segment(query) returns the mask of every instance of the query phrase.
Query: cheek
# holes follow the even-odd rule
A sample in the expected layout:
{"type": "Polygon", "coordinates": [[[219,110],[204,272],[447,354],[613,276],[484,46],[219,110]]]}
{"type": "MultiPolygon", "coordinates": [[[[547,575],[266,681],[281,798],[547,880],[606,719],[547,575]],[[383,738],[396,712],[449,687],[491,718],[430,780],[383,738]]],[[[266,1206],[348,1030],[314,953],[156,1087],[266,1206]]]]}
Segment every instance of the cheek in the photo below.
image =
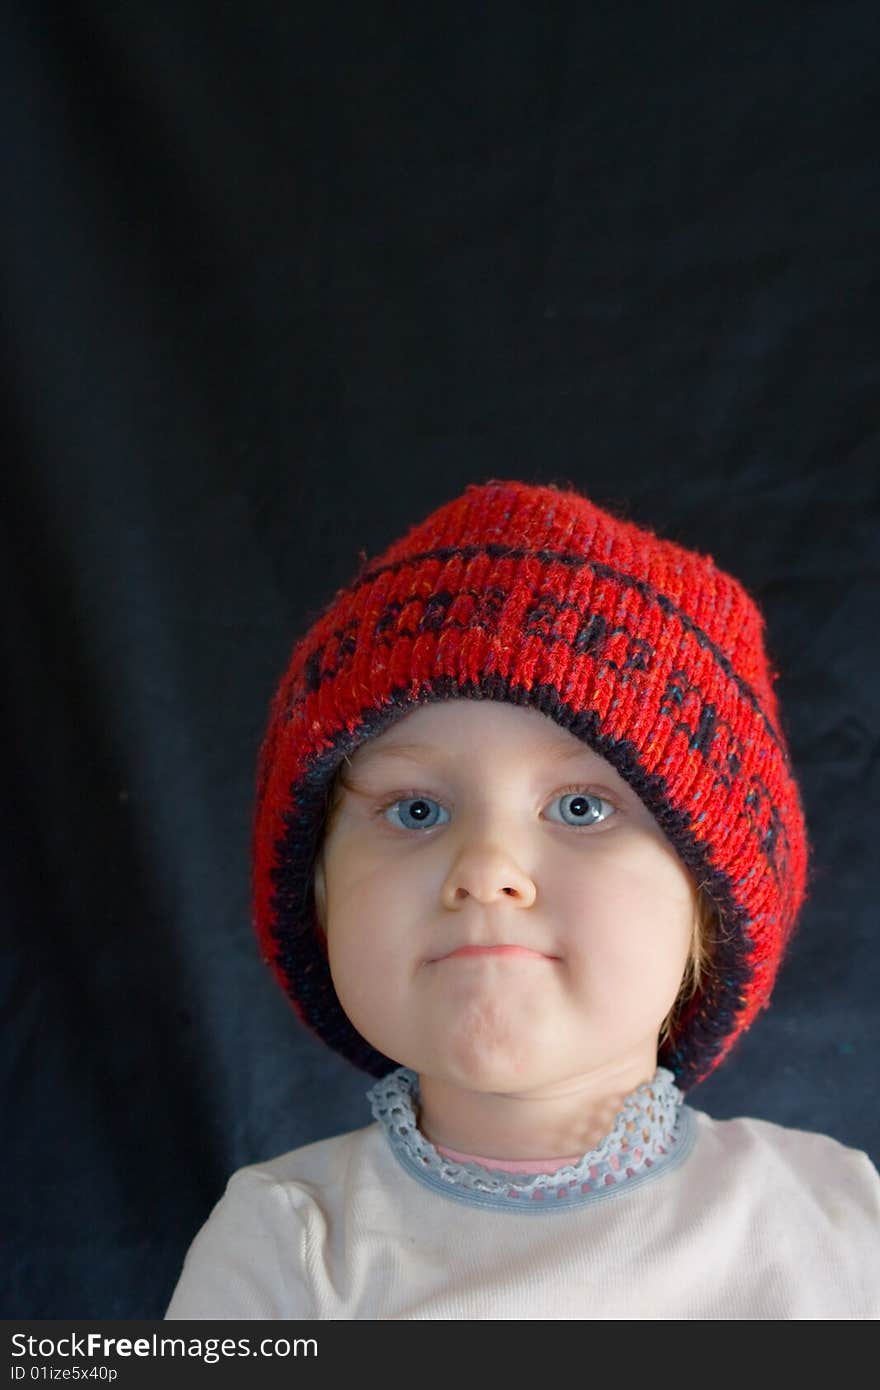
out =
{"type": "Polygon", "coordinates": [[[426,931],[432,904],[437,902],[441,880],[421,856],[408,856],[397,847],[359,843],[357,837],[339,835],[325,858],[325,892],[329,924],[338,924],[339,937],[354,938],[353,945],[362,950],[365,938],[374,940],[378,949],[384,936],[405,936],[411,943],[426,931]]]}
{"type": "Polygon", "coordinates": [[[394,935],[382,930],[371,931],[369,920],[340,922],[331,915],[328,936],[328,955],[331,978],[344,1013],[362,1036],[380,1051],[394,1058],[401,1038],[408,1036],[407,1029],[412,1022],[406,1008],[412,1004],[412,990],[407,973],[409,959],[404,948],[394,935]]]}
{"type": "Polygon", "coordinates": [[[361,874],[356,872],[329,880],[327,930],[328,959],[333,982],[343,1006],[349,1014],[368,1008],[374,1013],[378,1007],[392,1008],[395,997],[413,969],[418,958],[417,927],[412,910],[408,910],[397,885],[389,892],[387,874],[361,874]]]}
{"type": "Polygon", "coordinates": [[[380,943],[370,943],[363,932],[349,931],[337,921],[335,917],[331,917],[328,934],[328,958],[331,977],[338,996],[346,1013],[351,1017],[361,1012],[380,996],[383,978],[387,978],[387,962],[383,956],[380,943]]]}
{"type": "Polygon", "coordinates": [[[630,842],[625,853],[613,852],[586,861],[576,874],[558,880],[551,908],[563,914],[570,934],[570,943],[579,965],[598,978],[622,984],[635,978],[655,979],[659,990],[665,992],[671,980],[677,987],[687,959],[695,908],[690,881],[683,866],[649,841],[636,848],[630,842]]]}

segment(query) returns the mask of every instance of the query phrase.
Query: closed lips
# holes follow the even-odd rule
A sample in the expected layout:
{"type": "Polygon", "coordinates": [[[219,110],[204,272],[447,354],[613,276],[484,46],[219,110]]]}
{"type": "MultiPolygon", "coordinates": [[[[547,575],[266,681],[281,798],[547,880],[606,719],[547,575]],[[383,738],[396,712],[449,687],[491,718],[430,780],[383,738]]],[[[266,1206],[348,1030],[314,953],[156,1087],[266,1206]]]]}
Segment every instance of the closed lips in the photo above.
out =
{"type": "Polygon", "coordinates": [[[557,959],[557,957],[551,957],[532,949],[517,945],[500,944],[493,946],[468,945],[459,948],[438,959],[446,960],[457,957],[483,955],[503,955],[518,956],[536,959],[557,959]]]}

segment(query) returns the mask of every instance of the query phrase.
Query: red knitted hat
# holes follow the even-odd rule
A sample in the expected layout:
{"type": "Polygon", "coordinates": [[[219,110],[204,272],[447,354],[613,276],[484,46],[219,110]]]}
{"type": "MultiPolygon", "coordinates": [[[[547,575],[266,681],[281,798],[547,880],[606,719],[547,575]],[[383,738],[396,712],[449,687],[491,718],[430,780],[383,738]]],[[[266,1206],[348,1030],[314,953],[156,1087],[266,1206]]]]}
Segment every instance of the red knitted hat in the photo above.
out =
{"type": "Polygon", "coordinates": [[[263,952],[304,1023],[354,1064],[378,1078],[399,1065],[369,1045],[348,1020],[336,995],[314,907],[313,870],[335,772],[345,756],[419,704],[452,697],[497,699],[539,709],[607,759],[642,798],[681,858],[721,909],[724,925],[709,972],[658,1057],[684,1090],[708,1076],[767,1003],[805,896],[809,847],[800,795],[790,764],[763,638],[763,615],[741,584],[703,556],[607,513],[572,489],[491,480],[443,505],[363,568],[347,589],[341,589],[297,644],[274,697],[259,759],[253,833],[253,919],[263,952]]]}

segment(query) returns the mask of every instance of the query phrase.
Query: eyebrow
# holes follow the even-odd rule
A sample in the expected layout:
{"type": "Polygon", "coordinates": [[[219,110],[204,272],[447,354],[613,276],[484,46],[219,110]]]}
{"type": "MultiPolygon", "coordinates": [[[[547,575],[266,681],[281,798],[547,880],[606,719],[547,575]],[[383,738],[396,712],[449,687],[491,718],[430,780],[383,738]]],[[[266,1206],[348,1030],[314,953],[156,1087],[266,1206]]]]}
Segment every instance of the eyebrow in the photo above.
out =
{"type": "MultiPolygon", "coordinates": [[[[406,759],[420,759],[434,756],[445,762],[449,762],[454,759],[442,746],[415,743],[384,745],[377,743],[364,752],[364,760],[369,763],[383,759],[398,757],[406,759]]],[[[572,748],[554,741],[549,743],[537,745],[534,751],[536,757],[542,757],[554,764],[572,760],[582,760],[589,757],[596,757],[595,751],[585,744],[580,748],[572,748]]]]}

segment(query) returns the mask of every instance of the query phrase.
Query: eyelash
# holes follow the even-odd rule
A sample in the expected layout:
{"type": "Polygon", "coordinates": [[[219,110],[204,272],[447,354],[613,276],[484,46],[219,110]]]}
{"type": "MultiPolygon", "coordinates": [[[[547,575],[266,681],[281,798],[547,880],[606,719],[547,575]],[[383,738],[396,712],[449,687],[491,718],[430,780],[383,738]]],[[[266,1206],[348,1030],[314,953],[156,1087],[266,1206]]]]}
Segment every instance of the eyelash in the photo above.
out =
{"type": "MultiPolygon", "coordinates": [[[[443,804],[440,799],[424,793],[423,789],[413,788],[396,792],[376,807],[372,814],[381,818],[387,810],[398,803],[409,800],[424,799],[443,804]]],[[[553,794],[549,801],[574,793],[582,793],[606,806],[612,807],[612,814],[617,814],[617,807],[606,797],[597,792],[591,790],[583,784],[578,783],[560,789],[553,794]]],[[[583,831],[590,829],[610,818],[606,816],[602,821],[593,822],[589,825],[577,826],[567,825],[563,822],[551,822],[560,825],[564,828],[583,831]]],[[[412,833],[405,827],[392,827],[392,829],[399,829],[404,833],[412,833]]],[[[439,828],[434,826],[427,829],[439,828]]]]}

